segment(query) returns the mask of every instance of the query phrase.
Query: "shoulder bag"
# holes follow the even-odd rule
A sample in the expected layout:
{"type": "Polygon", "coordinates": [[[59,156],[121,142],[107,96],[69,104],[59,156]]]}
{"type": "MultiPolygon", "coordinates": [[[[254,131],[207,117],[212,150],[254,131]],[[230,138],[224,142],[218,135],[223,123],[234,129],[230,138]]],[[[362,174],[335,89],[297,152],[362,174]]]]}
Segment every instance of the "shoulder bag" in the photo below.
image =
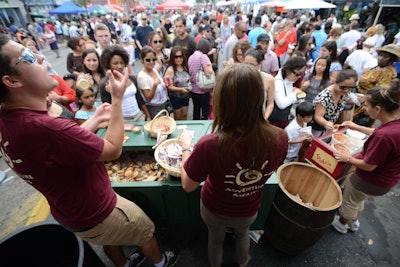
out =
{"type": "MultiPolygon", "coordinates": [[[[280,109],[277,105],[275,101],[274,103],[274,107],[272,112],[269,118],[269,121],[277,123],[289,121],[289,116],[292,105],[290,105],[287,107],[283,109],[280,109]]],[[[286,89],[284,83],[283,83],[285,95],[287,97],[286,89]]]]}
{"type": "Polygon", "coordinates": [[[205,73],[202,65],[202,61],[203,53],[200,58],[200,66],[198,71],[196,75],[196,83],[201,90],[207,91],[214,87],[215,81],[215,74],[213,71],[212,74],[208,77],[205,73]]]}

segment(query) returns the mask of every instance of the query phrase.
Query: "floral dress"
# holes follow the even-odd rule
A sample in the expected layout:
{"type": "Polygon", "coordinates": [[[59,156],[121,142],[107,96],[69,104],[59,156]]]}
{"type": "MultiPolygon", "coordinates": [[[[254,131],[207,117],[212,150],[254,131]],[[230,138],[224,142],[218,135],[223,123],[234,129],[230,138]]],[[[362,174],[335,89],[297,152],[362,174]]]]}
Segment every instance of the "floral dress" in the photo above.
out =
{"type": "Polygon", "coordinates": [[[328,121],[335,123],[338,119],[345,106],[347,101],[351,98],[349,98],[349,93],[340,99],[339,100],[337,105],[335,105],[334,101],[333,96],[329,88],[326,88],[316,96],[313,102],[314,107],[315,109],[316,104],[320,104],[326,109],[326,113],[324,114],[324,118],[328,121]]]}

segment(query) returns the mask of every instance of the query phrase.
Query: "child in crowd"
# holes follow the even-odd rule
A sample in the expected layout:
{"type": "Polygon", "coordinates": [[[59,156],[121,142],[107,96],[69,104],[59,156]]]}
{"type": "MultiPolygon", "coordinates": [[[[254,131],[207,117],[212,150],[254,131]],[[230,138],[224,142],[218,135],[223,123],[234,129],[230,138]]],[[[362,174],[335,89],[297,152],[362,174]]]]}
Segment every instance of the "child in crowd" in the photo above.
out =
{"type": "Polygon", "coordinates": [[[288,126],[284,129],[288,136],[289,141],[288,142],[289,146],[288,147],[288,152],[284,163],[297,161],[299,157],[299,151],[304,141],[311,141],[312,138],[311,129],[309,134],[302,132],[301,129],[306,127],[307,123],[311,121],[313,117],[314,111],[312,103],[306,102],[301,102],[296,108],[296,118],[291,121],[288,126]]]}
{"type": "MultiPolygon", "coordinates": [[[[72,73],[68,73],[63,76],[64,81],[67,83],[70,88],[76,92],[76,83],[77,77],[76,75],[72,73]]],[[[69,104],[69,105],[73,113],[77,112],[79,110],[79,106],[76,101],[74,101],[69,104]]]]}
{"type": "Polygon", "coordinates": [[[312,71],[305,79],[303,83],[303,89],[306,94],[305,101],[311,103],[312,103],[315,97],[324,89],[331,84],[329,70],[330,70],[331,60],[329,56],[320,56],[315,62],[314,67],[312,71]]]}
{"type": "Polygon", "coordinates": [[[134,73],[133,69],[135,65],[135,50],[134,46],[130,43],[129,38],[122,36],[121,39],[121,41],[125,50],[126,50],[129,56],[129,66],[131,66],[131,68],[128,68],[129,72],[130,75],[134,75],[134,73]]]}
{"type": "MultiPolygon", "coordinates": [[[[78,124],[82,124],[83,123],[91,117],[93,116],[99,105],[99,104],[95,102],[95,98],[93,89],[89,88],[90,89],[83,90],[77,89],[76,92],[77,100],[80,107],[80,108],[77,112],[76,111],[75,118],[78,124]]],[[[106,126],[106,122],[99,124],[98,128],[102,128],[106,126]]]]}

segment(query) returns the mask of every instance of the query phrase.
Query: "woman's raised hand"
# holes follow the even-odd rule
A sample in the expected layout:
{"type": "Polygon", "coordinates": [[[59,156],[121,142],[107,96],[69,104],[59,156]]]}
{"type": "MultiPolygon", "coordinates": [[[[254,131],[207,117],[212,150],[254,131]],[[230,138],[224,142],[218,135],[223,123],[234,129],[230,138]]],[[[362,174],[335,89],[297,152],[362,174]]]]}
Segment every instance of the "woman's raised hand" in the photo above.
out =
{"type": "Polygon", "coordinates": [[[125,68],[122,74],[119,71],[115,70],[113,72],[110,70],[107,71],[107,75],[109,80],[110,89],[110,93],[111,93],[113,99],[116,98],[122,99],[122,95],[123,96],[127,86],[127,82],[129,77],[129,74],[127,68],[125,68]]]}

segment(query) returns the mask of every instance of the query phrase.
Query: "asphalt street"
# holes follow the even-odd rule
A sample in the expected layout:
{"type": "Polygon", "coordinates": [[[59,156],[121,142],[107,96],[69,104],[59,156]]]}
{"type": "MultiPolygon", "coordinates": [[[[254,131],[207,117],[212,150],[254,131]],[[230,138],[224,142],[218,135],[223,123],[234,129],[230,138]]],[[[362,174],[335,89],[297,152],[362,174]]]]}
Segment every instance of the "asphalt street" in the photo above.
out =
{"type": "MultiPolygon", "coordinates": [[[[331,226],[316,244],[307,250],[295,256],[289,256],[277,251],[268,242],[264,235],[257,244],[251,240],[251,252],[252,260],[249,265],[254,267],[271,266],[400,266],[400,233],[398,223],[400,219],[400,185],[384,196],[368,200],[360,221],[361,225],[359,232],[340,235],[331,226]]],[[[0,239],[23,227],[40,222],[55,222],[49,213],[48,207],[40,194],[34,189],[18,178],[14,178],[15,174],[8,172],[5,181],[0,186],[0,239]]],[[[156,224],[156,235],[162,249],[177,248],[180,252],[180,258],[177,267],[201,267],[208,266],[207,255],[207,230],[203,224],[193,225],[162,225],[156,224]]],[[[61,76],[66,73],[65,63],[67,54],[70,50],[64,44],[60,44],[61,58],[56,58],[56,54],[46,48],[44,52],[52,66],[61,76]]],[[[227,234],[223,266],[227,267],[234,266],[234,238],[231,234],[227,234]]],[[[99,246],[92,246],[107,267],[113,266],[104,254],[99,246]]],[[[0,170],[7,170],[7,166],[1,157],[0,162],[0,170]]],[[[152,266],[147,260],[143,266],[152,266]]],[[[127,248],[125,252],[130,253],[133,248],[127,248]]],[[[47,253],[43,250],[43,260],[47,253]]]]}

